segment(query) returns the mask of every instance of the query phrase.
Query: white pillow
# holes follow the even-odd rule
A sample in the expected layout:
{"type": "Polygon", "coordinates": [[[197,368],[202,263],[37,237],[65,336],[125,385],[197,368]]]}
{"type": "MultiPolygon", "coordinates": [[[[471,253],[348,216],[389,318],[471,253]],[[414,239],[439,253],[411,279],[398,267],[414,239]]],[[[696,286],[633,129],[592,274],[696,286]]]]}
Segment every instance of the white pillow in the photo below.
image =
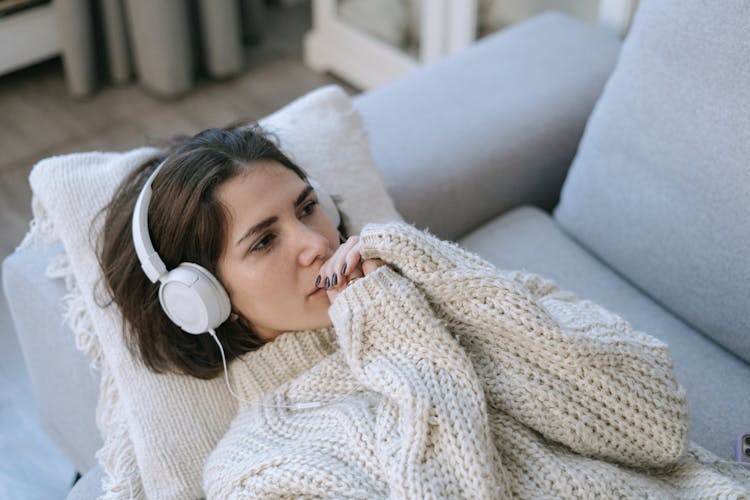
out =
{"type": "MultiPolygon", "coordinates": [[[[100,398],[97,409],[97,420],[105,442],[97,457],[105,472],[103,483],[105,497],[202,498],[201,477],[205,459],[228,427],[236,409],[236,403],[227,390],[221,377],[208,381],[173,374],[155,375],[130,356],[122,336],[122,318],[115,305],[103,309],[96,305],[93,293],[101,293],[101,275],[93,245],[101,226],[101,216],[91,232],[91,221],[111,197],[120,181],[129,171],[155,153],[154,148],[142,148],[123,153],[81,153],[49,158],[36,165],[29,178],[33,193],[35,220],[31,227],[50,232],[62,241],[70,263],[66,281],[73,294],[67,305],[69,322],[75,333],[79,347],[91,357],[93,365],[101,370],[100,398]]],[[[346,225],[356,235],[367,221],[401,220],[386,190],[370,152],[362,121],[345,92],[337,86],[327,86],[306,94],[260,122],[279,137],[282,149],[328,192],[341,200],[339,205],[346,225]]]]}

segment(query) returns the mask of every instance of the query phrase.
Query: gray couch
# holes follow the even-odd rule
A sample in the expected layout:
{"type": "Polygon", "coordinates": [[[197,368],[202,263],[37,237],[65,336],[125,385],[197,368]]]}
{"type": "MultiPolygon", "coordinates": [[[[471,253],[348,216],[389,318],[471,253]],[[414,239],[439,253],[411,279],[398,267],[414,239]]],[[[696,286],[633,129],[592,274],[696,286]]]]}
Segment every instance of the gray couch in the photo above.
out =
{"type": "MultiPolygon", "coordinates": [[[[642,3],[624,45],[604,33],[560,14],[545,14],[487,38],[466,51],[383,88],[356,97],[356,105],[364,117],[376,161],[398,209],[407,220],[460,243],[504,268],[526,269],[557,281],[561,286],[621,314],[636,327],[669,343],[678,379],[687,390],[691,418],[690,438],[725,459],[733,458],[736,435],[750,431],[750,331],[746,311],[750,310],[750,195],[750,104],[748,60],[750,40],[743,28],[750,24],[750,7],[741,0],[704,5],[701,1],[662,0],[642,3]]],[[[63,287],[43,277],[47,253],[23,251],[4,261],[4,285],[46,427],[84,476],[71,493],[71,498],[92,498],[98,492],[100,473],[93,456],[101,442],[94,424],[95,386],[84,358],[73,346],[72,333],[60,326],[59,303],[63,287]]]]}

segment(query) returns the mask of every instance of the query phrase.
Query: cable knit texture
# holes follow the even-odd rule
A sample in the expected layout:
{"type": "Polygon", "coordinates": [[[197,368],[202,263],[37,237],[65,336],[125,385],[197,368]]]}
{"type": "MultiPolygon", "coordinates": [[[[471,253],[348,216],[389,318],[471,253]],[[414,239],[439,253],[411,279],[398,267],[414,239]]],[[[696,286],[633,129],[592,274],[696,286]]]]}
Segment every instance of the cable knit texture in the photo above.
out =
{"type": "Polygon", "coordinates": [[[535,274],[500,270],[476,255],[405,223],[366,224],[361,236],[363,258],[378,257],[389,263],[346,288],[329,307],[334,329],[286,333],[257,352],[246,354],[231,365],[230,372],[244,399],[228,431],[211,454],[204,470],[204,488],[209,498],[327,497],[344,498],[572,498],[576,497],[749,498],[750,472],[731,466],[688,440],[686,395],[675,379],[670,352],[664,343],[631,327],[624,319],[590,301],[580,299],[535,274]]]}

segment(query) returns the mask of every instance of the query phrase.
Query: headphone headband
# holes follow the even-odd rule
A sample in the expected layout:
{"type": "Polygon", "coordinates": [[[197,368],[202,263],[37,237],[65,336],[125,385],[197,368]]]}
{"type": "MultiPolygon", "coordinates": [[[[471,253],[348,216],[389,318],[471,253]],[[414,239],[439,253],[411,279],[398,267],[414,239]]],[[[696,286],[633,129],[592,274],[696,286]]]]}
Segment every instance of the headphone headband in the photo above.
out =
{"type": "Polygon", "coordinates": [[[183,330],[192,334],[200,334],[218,327],[229,317],[231,310],[229,298],[221,283],[206,269],[196,264],[184,262],[168,272],[166,266],[153,247],[148,228],[148,210],[152,193],[152,183],[164,164],[162,161],[148,178],[141,190],[135,204],[132,221],[132,233],[135,251],[145,274],[153,282],[160,281],[158,296],[163,310],[170,319],[183,330]]]}
{"type": "Polygon", "coordinates": [[[150,236],[148,228],[148,209],[152,193],[151,185],[154,179],[161,169],[165,162],[161,162],[147,180],[140,192],[135,205],[132,222],[132,233],[135,250],[144,272],[149,279],[154,283],[161,279],[167,272],[166,266],[154,248],[150,236]]]}

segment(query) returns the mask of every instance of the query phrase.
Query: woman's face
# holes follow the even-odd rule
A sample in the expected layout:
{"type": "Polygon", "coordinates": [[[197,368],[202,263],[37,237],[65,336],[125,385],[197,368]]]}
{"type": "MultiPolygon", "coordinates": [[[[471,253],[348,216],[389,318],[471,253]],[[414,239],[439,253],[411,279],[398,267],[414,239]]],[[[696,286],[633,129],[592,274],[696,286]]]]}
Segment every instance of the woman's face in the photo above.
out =
{"type": "Polygon", "coordinates": [[[339,246],[338,230],[318,203],[314,191],[291,170],[274,161],[253,162],[245,172],[221,185],[217,190],[216,196],[229,212],[227,238],[218,265],[219,278],[228,292],[233,312],[263,340],[271,340],[282,332],[324,327],[332,325],[328,313],[330,302],[322,287],[316,293],[315,280],[323,263],[339,246]]]}

